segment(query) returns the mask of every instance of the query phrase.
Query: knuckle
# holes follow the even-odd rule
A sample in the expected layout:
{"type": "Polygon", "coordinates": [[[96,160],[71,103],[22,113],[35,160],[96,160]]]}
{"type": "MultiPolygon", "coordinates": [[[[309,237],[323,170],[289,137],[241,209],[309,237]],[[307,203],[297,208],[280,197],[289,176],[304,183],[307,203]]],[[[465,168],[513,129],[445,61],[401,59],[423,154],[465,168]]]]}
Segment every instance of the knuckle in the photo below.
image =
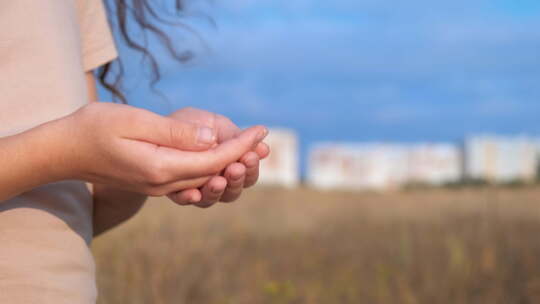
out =
{"type": "Polygon", "coordinates": [[[180,145],[188,139],[194,138],[195,136],[194,132],[194,128],[186,124],[175,122],[176,123],[171,123],[169,126],[169,140],[172,145],[177,146],[175,145],[180,145]]]}

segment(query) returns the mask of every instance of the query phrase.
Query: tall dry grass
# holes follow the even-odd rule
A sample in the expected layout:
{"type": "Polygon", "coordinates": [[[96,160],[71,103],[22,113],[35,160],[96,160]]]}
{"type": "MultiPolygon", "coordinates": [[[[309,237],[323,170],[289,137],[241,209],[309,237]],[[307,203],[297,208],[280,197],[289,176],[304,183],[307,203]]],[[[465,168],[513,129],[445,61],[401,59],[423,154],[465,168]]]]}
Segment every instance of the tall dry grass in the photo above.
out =
{"type": "Polygon", "coordinates": [[[540,303],[540,188],[501,189],[491,188],[452,190],[428,190],[386,194],[324,193],[303,189],[292,191],[262,188],[247,192],[240,202],[204,210],[177,207],[164,200],[152,200],[139,216],[130,222],[96,241],[94,247],[97,262],[101,304],[136,303],[247,303],[453,303],[540,303]]]}

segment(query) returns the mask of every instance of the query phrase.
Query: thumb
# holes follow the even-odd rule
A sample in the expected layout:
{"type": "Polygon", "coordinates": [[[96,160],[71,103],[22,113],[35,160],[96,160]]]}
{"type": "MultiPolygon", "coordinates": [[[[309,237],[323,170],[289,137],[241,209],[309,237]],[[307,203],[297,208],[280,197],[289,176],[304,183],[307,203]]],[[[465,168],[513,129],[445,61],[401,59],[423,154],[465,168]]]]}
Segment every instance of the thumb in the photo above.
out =
{"type": "Polygon", "coordinates": [[[236,137],[229,140],[209,150],[202,152],[188,152],[165,148],[159,150],[160,154],[159,157],[172,176],[178,179],[190,178],[194,178],[214,175],[225,169],[227,165],[237,161],[246,153],[254,148],[254,146],[264,139],[269,132],[264,126],[257,126],[248,129],[242,132],[236,137]]]}
{"type": "Polygon", "coordinates": [[[212,128],[198,124],[187,122],[183,122],[172,119],[168,119],[169,134],[166,138],[169,142],[169,147],[175,148],[180,150],[189,151],[204,151],[209,149],[216,145],[217,141],[217,132],[212,128]]]}
{"type": "Polygon", "coordinates": [[[155,115],[151,115],[150,119],[144,124],[145,128],[138,128],[137,137],[133,139],[149,142],[156,145],[186,151],[192,151],[194,152],[205,151],[215,146],[217,142],[217,135],[214,129],[193,123],[180,121],[171,118],[155,115]]]}

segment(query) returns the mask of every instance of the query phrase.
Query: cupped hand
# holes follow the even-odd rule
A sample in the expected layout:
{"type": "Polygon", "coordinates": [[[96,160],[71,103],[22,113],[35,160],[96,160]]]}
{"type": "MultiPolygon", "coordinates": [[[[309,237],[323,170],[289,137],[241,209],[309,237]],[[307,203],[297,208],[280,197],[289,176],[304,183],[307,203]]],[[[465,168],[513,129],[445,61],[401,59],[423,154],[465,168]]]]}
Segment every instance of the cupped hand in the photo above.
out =
{"type": "Polygon", "coordinates": [[[73,178],[101,184],[106,184],[124,190],[131,191],[153,196],[160,196],[188,189],[201,187],[225,169],[230,164],[235,162],[248,152],[253,150],[267,134],[267,129],[261,126],[253,127],[217,144],[218,134],[206,127],[165,117],[140,109],[124,105],[105,103],[91,103],[73,114],[62,119],[61,126],[65,139],[60,149],[64,151],[60,166],[66,179],[73,178]]]}
{"type": "MultiPolygon", "coordinates": [[[[257,144],[253,150],[242,155],[242,157],[228,165],[220,174],[213,177],[202,187],[198,189],[194,188],[170,194],[168,198],[181,205],[188,205],[192,204],[198,207],[207,208],[218,202],[233,202],[239,198],[244,188],[252,187],[257,182],[259,175],[259,168],[260,160],[265,158],[269,155],[270,151],[269,147],[262,142],[257,144]]],[[[236,138],[243,131],[227,118],[221,115],[193,108],[185,108],[171,114],[170,117],[178,121],[187,122],[200,126],[204,126],[213,129],[217,134],[217,144],[236,138]]]]}

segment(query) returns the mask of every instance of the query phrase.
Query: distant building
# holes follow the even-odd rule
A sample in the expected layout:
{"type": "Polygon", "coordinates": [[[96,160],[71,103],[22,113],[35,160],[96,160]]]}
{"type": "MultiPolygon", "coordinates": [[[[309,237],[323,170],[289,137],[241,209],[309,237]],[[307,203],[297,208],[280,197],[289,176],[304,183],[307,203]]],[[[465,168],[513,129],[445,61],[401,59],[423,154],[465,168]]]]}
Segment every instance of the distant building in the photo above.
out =
{"type": "Polygon", "coordinates": [[[321,144],[313,149],[310,154],[309,160],[308,177],[308,183],[313,187],[321,189],[341,189],[362,190],[366,189],[385,190],[397,188],[404,183],[406,172],[406,164],[407,156],[403,147],[383,144],[362,144],[350,145],[328,144],[321,144]]]}
{"type": "Polygon", "coordinates": [[[298,140],[297,136],[293,131],[285,129],[270,129],[270,133],[264,142],[270,146],[271,152],[270,156],[261,163],[261,167],[259,184],[272,185],[288,187],[295,187],[299,185],[300,181],[299,153],[298,140]]]}
{"type": "Polygon", "coordinates": [[[495,183],[503,183],[517,181],[529,182],[535,179],[538,166],[538,158],[537,145],[534,140],[526,137],[477,136],[468,138],[465,142],[465,171],[466,177],[473,179],[484,180],[495,183]]]}
{"type": "Polygon", "coordinates": [[[365,189],[386,190],[399,188],[407,184],[416,183],[435,185],[441,185],[446,183],[459,181],[462,175],[462,164],[460,152],[458,148],[450,144],[395,145],[391,144],[358,144],[354,145],[322,144],[312,149],[309,160],[308,182],[311,186],[322,189],[346,189],[361,190],[365,189]]]}
{"type": "Polygon", "coordinates": [[[413,145],[408,148],[408,171],[406,179],[407,183],[417,183],[433,185],[441,185],[460,181],[462,177],[462,154],[457,146],[450,144],[423,144],[419,145],[413,145]]]}
{"type": "Polygon", "coordinates": [[[537,139],[536,142],[536,180],[539,181],[540,181],[540,139],[537,139]]]}

